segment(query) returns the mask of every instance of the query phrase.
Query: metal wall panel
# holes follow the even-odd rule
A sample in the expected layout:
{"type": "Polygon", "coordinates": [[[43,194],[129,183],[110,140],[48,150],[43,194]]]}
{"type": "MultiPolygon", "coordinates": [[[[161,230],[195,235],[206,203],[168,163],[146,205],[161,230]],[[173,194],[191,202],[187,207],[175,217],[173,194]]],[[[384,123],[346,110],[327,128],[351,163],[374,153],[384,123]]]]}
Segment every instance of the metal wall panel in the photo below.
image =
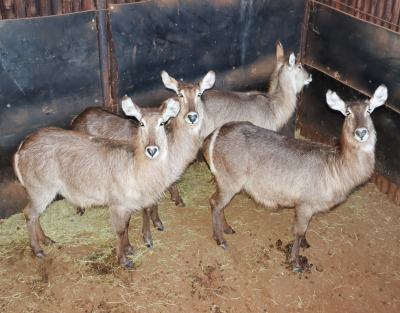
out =
{"type": "Polygon", "coordinates": [[[196,1],[165,0],[167,1],[151,1],[132,4],[110,5],[110,18],[119,70],[119,93],[120,99],[127,93],[140,106],[149,106],[158,105],[172,93],[163,87],[160,74],[163,69],[177,79],[187,81],[198,81],[210,70],[216,71],[217,80],[214,88],[234,90],[247,90],[255,87],[266,90],[268,86],[268,80],[273,64],[276,59],[275,46],[276,39],[281,41],[287,54],[293,51],[298,53],[304,12],[304,0],[266,0],[242,1],[238,0],[218,1],[210,0],[196,1]]]}
{"type": "Polygon", "coordinates": [[[97,35],[95,11],[67,15],[38,18],[0,21],[0,173],[0,219],[22,209],[26,197],[22,188],[16,181],[11,165],[11,158],[21,142],[26,136],[40,128],[50,125],[60,127],[67,128],[72,118],[88,106],[102,105],[97,35]]]}

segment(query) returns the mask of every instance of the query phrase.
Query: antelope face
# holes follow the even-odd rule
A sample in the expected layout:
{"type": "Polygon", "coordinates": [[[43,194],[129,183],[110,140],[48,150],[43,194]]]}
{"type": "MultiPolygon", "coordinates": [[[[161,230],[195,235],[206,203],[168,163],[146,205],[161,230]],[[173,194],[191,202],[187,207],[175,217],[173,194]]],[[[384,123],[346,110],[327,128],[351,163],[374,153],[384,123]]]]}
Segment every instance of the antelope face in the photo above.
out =
{"type": "Polygon", "coordinates": [[[165,157],[168,149],[168,144],[167,135],[165,129],[165,125],[169,119],[177,116],[180,108],[179,102],[173,99],[169,99],[163,103],[163,105],[159,108],[141,109],[135,105],[129,97],[125,96],[122,101],[122,107],[126,115],[135,117],[139,122],[140,126],[138,130],[138,135],[137,137],[139,148],[144,150],[145,155],[150,159],[155,159],[160,156],[165,157]]]}
{"type": "Polygon", "coordinates": [[[282,44],[278,40],[276,43],[277,66],[281,68],[276,70],[281,70],[281,74],[289,76],[297,93],[300,92],[303,87],[309,84],[312,80],[312,75],[305,69],[300,61],[296,60],[294,53],[290,54],[289,58],[284,57],[284,52],[282,44]]]}
{"type": "Polygon", "coordinates": [[[367,142],[375,130],[370,115],[376,107],[383,105],[387,99],[387,88],[382,84],[375,92],[372,98],[363,102],[359,101],[345,103],[336,93],[329,90],[327,93],[327,103],[332,109],[340,111],[346,116],[345,124],[344,126],[347,134],[353,134],[354,139],[361,143],[367,142]]]}
{"type": "Polygon", "coordinates": [[[181,108],[180,117],[182,117],[188,126],[195,128],[196,130],[200,130],[203,118],[204,105],[201,98],[203,93],[206,89],[210,89],[213,85],[215,81],[215,74],[213,71],[209,71],[205,77],[198,84],[186,83],[178,83],[174,78],[170,77],[166,71],[162,71],[162,76],[163,82],[166,88],[172,89],[177,93],[177,97],[173,97],[179,101],[181,108]]]}

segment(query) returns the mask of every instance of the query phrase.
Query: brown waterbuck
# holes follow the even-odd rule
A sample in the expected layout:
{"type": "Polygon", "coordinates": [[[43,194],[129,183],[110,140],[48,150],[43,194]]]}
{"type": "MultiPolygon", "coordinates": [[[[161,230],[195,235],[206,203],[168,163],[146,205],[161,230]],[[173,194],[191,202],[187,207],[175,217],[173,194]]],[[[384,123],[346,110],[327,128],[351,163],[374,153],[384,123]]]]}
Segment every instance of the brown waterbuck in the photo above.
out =
{"type": "Polygon", "coordinates": [[[44,234],[38,219],[58,193],[76,206],[85,207],[107,205],[109,209],[111,223],[117,238],[116,253],[121,265],[131,266],[126,254],[135,253],[128,239],[128,229],[131,213],[152,206],[163,192],[172,182],[170,160],[170,142],[176,129],[166,130],[165,123],[178,115],[180,109],[179,102],[170,98],[159,108],[151,110],[142,110],[125,97],[121,104],[126,115],[136,117],[141,124],[134,141],[117,141],[94,137],[84,133],[52,127],[44,128],[28,136],[22,143],[13,157],[14,170],[21,184],[26,188],[31,202],[23,209],[27,224],[31,249],[38,258],[45,258],[40,243],[48,245],[54,242],[44,234]]]}
{"type": "Polygon", "coordinates": [[[227,249],[227,242],[222,234],[222,230],[227,234],[235,233],[225,219],[223,210],[235,194],[244,189],[256,202],[272,208],[289,207],[295,208],[294,233],[294,243],[291,254],[291,262],[295,271],[301,272],[299,261],[299,249],[309,247],[305,237],[306,231],[313,215],[319,212],[325,212],[345,200],[350,192],[356,187],[366,182],[373,174],[375,159],[375,148],[376,134],[370,115],[374,109],[384,104],[387,98],[387,88],[381,84],[369,101],[343,102],[335,92],[328,91],[326,96],[329,107],[342,113],[345,117],[341,138],[337,146],[333,147],[323,144],[287,137],[256,126],[248,122],[231,122],[219,128],[206,138],[203,145],[203,152],[217,183],[217,191],[211,198],[214,238],[222,248],[227,249]]]}
{"type": "Polygon", "coordinates": [[[163,72],[162,77],[165,86],[175,91],[182,101],[180,101],[181,105],[183,101],[190,103],[202,100],[204,104],[205,108],[204,120],[201,132],[201,141],[217,128],[230,121],[247,121],[251,122],[255,125],[275,131],[279,130],[289,119],[295,110],[297,98],[297,94],[302,90],[303,86],[308,85],[312,80],[311,75],[305,70],[300,62],[295,60],[295,56],[292,52],[289,57],[284,57],[284,52],[281,43],[277,41],[276,46],[276,51],[277,61],[273,72],[271,75],[269,91],[266,93],[257,91],[243,92],[237,92],[213,89],[205,92],[195,93],[193,92],[189,94],[182,90],[185,85],[168,76],[167,72],[163,72]]]}
{"type": "MultiPolygon", "coordinates": [[[[171,134],[169,149],[170,157],[171,176],[174,182],[169,189],[176,205],[184,206],[184,203],[180,197],[178,191],[175,181],[179,179],[190,162],[194,160],[198,152],[200,131],[202,126],[204,111],[202,102],[200,98],[195,101],[189,102],[183,101],[182,98],[175,96],[173,99],[180,102],[180,111],[177,117],[169,121],[165,126],[167,131],[174,130],[171,134]]],[[[116,140],[134,141],[137,136],[138,131],[137,127],[132,121],[110,112],[103,108],[93,107],[89,107],[74,119],[71,124],[71,129],[84,132],[94,136],[116,140]]],[[[146,246],[151,247],[153,246],[149,223],[150,217],[154,226],[161,230],[165,229],[158,215],[158,208],[155,203],[154,205],[143,210],[143,226],[142,235],[146,246]]],[[[215,79],[215,73],[211,71],[197,84],[191,83],[187,83],[182,86],[182,92],[188,95],[201,93],[213,86],[215,79]]]]}

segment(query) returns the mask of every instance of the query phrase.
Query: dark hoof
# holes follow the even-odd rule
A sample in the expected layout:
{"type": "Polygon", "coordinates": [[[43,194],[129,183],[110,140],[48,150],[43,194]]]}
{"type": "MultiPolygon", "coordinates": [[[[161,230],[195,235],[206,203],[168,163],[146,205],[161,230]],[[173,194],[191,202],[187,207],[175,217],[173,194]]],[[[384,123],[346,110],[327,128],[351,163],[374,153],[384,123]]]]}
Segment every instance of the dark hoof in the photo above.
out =
{"type": "Polygon", "coordinates": [[[157,230],[162,231],[164,231],[164,227],[162,224],[161,226],[157,228],[157,230]]]}
{"type": "Polygon", "coordinates": [[[132,266],[129,260],[124,266],[127,268],[132,268],[132,266]]]}
{"type": "Polygon", "coordinates": [[[236,232],[232,229],[231,233],[229,234],[235,234],[236,232]]]}
{"type": "Polygon", "coordinates": [[[133,255],[134,255],[137,253],[133,250],[132,250],[127,253],[133,255]]]}
{"type": "Polygon", "coordinates": [[[51,241],[50,245],[57,243],[56,242],[52,240],[51,241]]]}
{"type": "Polygon", "coordinates": [[[226,244],[227,245],[221,244],[223,245],[220,245],[221,248],[225,250],[227,250],[228,245],[226,244]]]}
{"type": "Polygon", "coordinates": [[[308,245],[306,245],[303,249],[311,248],[310,247],[309,243],[308,245]]]}
{"type": "Polygon", "coordinates": [[[84,211],[80,212],[78,212],[78,215],[80,213],[80,217],[81,216],[85,213],[83,212],[84,211]]]}
{"type": "Polygon", "coordinates": [[[296,268],[298,269],[294,269],[294,273],[295,272],[300,274],[303,273],[302,269],[300,268],[296,268]]]}
{"type": "Polygon", "coordinates": [[[153,244],[152,243],[148,243],[144,245],[149,248],[153,248],[153,244]]]}
{"type": "Polygon", "coordinates": [[[45,259],[45,256],[42,254],[40,253],[36,255],[37,257],[41,259],[45,259]]]}
{"type": "Polygon", "coordinates": [[[183,202],[179,202],[181,203],[176,203],[175,202],[176,206],[181,207],[186,207],[185,203],[183,202]]]}

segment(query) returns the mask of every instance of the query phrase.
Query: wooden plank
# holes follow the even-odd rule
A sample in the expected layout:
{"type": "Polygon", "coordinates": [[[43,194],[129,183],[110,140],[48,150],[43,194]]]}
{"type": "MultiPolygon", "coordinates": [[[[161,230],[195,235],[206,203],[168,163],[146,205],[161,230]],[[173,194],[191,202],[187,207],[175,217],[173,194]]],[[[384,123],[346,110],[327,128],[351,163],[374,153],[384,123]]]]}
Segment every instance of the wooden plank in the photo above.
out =
{"type": "Polygon", "coordinates": [[[13,7],[13,1],[11,0],[3,0],[3,4],[4,14],[5,19],[14,19],[15,17],[15,15],[13,7]]]}
{"type": "Polygon", "coordinates": [[[51,7],[52,15],[59,15],[63,13],[62,10],[62,0],[51,0],[51,7]]]}
{"type": "Polygon", "coordinates": [[[72,0],[72,11],[75,12],[80,12],[82,11],[81,0],[72,0]]]}
{"type": "Polygon", "coordinates": [[[74,12],[73,11],[72,4],[72,0],[63,0],[63,13],[65,14],[74,12]]]}
{"type": "Polygon", "coordinates": [[[13,0],[14,2],[15,12],[16,18],[24,18],[26,17],[25,4],[25,0],[13,0]]]}
{"type": "Polygon", "coordinates": [[[94,10],[94,4],[93,0],[82,0],[82,11],[94,10]]]}
{"type": "Polygon", "coordinates": [[[399,28],[398,27],[400,12],[400,1],[398,0],[394,2],[395,3],[393,11],[392,26],[391,24],[390,29],[395,30],[393,31],[398,31],[399,28]]]}
{"type": "Polygon", "coordinates": [[[27,17],[37,17],[39,16],[39,12],[38,1],[36,0],[26,0],[26,9],[27,17]]]}
{"type": "Polygon", "coordinates": [[[39,8],[40,16],[50,16],[51,14],[51,0],[39,0],[39,8]]]}

